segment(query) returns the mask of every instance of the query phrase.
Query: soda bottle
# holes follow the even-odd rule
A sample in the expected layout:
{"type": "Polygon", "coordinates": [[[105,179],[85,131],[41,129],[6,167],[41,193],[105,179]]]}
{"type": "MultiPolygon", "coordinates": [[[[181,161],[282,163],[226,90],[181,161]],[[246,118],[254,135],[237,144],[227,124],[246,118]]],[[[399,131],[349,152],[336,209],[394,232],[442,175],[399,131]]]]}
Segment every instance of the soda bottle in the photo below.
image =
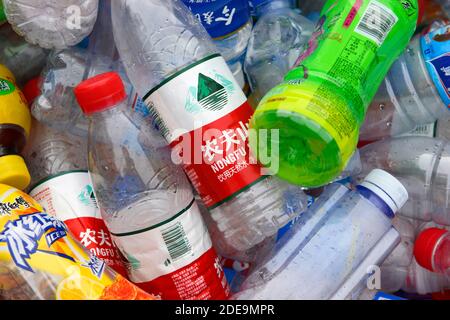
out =
{"type": "Polygon", "coordinates": [[[13,74],[4,66],[0,64],[0,169],[0,183],[4,183],[15,187],[22,190],[28,186],[31,178],[25,163],[20,154],[25,146],[29,135],[31,123],[31,117],[26,100],[16,83],[13,74]]]}
{"type": "Polygon", "coordinates": [[[304,210],[307,200],[302,190],[272,177],[267,177],[249,154],[247,139],[248,133],[248,123],[253,111],[222,57],[218,53],[206,31],[187,8],[178,0],[171,1],[149,0],[144,2],[136,0],[127,0],[112,2],[112,15],[115,41],[129,78],[156,118],[161,131],[173,148],[174,158],[183,164],[187,174],[211,213],[212,219],[222,236],[224,245],[217,250],[222,255],[232,259],[240,251],[247,250],[276,234],[278,230],[304,210]],[[177,45],[172,45],[175,38],[177,45]],[[157,17],[152,13],[158,11],[157,17]]]}
{"type": "MultiPolygon", "coordinates": [[[[330,299],[353,274],[378,243],[392,228],[392,219],[408,198],[408,193],[401,183],[387,172],[375,168],[354,191],[340,184],[332,185],[310,209],[300,217],[301,221],[288,233],[273,254],[267,258],[265,262],[257,268],[243,284],[242,291],[235,298],[240,299],[330,299]]],[[[397,232],[394,242],[384,248],[386,254],[392,251],[399,240],[397,232]]]]}
{"type": "Polygon", "coordinates": [[[282,82],[284,76],[294,65],[297,58],[303,50],[305,45],[311,36],[314,29],[313,23],[292,9],[288,0],[260,0],[255,3],[255,10],[259,17],[253,29],[250,39],[245,60],[244,70],[248,76],[251,89],[256,101],[259,102],[266,93],[275,86],[282,82]]]}
{"type": "Polygon", "coordinates": [[[449,201],[448,185],[450,169],[450,147],[446,140],[415,136],[386,139],[366,146],[360,150],[362,169],[361,174],[354,178],[358,181],[374,168],[380,168],[394,174],[406,188],[410,195],[410,199],[398,214],[405,217],[427,221],[432,221],[444,225],[450,225],[450,217],[448,205],[449,201]]]}
{"type": "Polygon", "coordinates": [[[75,88],[75,94],[80,106],[89,118],[89,168],[103,217],[128,266],[130,279],[144,290],[160,294],[163,299],[227,299],[229,288],[218,258],[186,177],[180,168],[172,164],[168,148],[158,133],[131,120],[133,115],[127,106],[125,88],[118,74],[112,72],[99,75],[83,82],[75,88]]]}
{"type": "Polygon", "coordinates": [[[414,255],[419,265],[420,265],[430,271],[446,275],[450,282],[450,233],[447,229],[430,228],[421,232],[416,240],[414,247],[414,255]]]}
{"type": "Polygon", "coordinates": [[[413,35],[418,17],[418,0],[396,1],[378,0],[348,1],[339,1],[329,0],[325,5],[322,14],[307,48],[297,60],[296,67],[286,75],[283,83],[275,87],[263,98],[251,120],[251,128],[267,133],[270,139],[257,139],[258,135],[250,136],[250,144],[255,155],[264,155],[273,152],[272,144],[279,148],[279,167],[276,173],[279,177],[292,183],[308,187],[317,187],[328,183],[342,171],[355,149],[358,138],[358,130],[362,123],[368,106],[391,65],[402,52],[413,35]]]}
{"type": "Polygon", "coordinates": [[[445,119],[450,117],[450,77],[447,73],[450,69],[450,23],[431,31],[424,35],[415,37],[405,51],[393,65],[368,109],[366,120],[361,128],[360,141],[372,141],[391,136],[395,136],[412,130],[418,125],[432,123],[439,119],[445,119]]]}
{"type": "Polygon", "coordinates": [[[89,255],[70,235],[64,223],[47,214],[35,200],[26,194],[12,187],[0,183],[0,252],[0,296],[0,300],[113,300],[152,300],[158,298],[144,292],[107,267],[104,262],[93,255],[89,255]]]}
{"type": "Polygon", "coordinates": [[[51,49],[61,49],[76,45],[84,39],[92,30],[97,17],[98,4],[98,0],[62,0],[54,2],[29,0],[24,1],[10,0],[4,0],[3,3],[5,12],[8,20],[18,34],[25,37],[26,40],[32,44],[36,44],[44,48],[51,49]]]}
{"type": "Polygon", "coordinates": [[[0,27],[0,63],[2,63],[14,74],[17,83],[21,86],[33,78],[39,76],[39,75],[44,67],[47,59],[48,54],[47,50],[43,49],[38,46],[32,45],[28,43],[20,36],[16,34],[9,24],[6,24],[0,27]]]}

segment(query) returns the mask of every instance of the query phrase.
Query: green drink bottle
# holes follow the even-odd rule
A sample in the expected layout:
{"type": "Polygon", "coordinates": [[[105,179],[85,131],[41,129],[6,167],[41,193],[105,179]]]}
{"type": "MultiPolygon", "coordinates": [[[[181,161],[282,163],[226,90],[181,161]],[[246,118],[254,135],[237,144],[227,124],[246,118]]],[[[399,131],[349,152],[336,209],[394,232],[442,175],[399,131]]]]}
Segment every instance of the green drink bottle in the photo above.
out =
{"type": "Polygon", "coordinates": [[[308,187],[317,187],[331,182],[344,169],[356,147],[360,127],[363,122],[367,108],[395,59],[403,52],[413,35],[419,14],[419,0],[329,0],[323,8],[320,19],[304,53],[299,57],[295,68],[285,76],[285,81],[270,91],[260,103],[251,121],[251,126],[258,134],[250,135],[250,144],[254,153],[265,166],[263,155],[273,155],[277,151],[279,162],[278,171],[273,173],[292,183],[308,187]]]}

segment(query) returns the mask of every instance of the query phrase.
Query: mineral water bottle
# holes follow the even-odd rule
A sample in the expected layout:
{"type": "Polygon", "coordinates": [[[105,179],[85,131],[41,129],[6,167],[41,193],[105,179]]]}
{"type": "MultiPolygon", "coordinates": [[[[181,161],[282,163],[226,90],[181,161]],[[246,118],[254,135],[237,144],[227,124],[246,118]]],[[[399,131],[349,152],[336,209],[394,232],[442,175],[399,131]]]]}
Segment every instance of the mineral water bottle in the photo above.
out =
{"type": "Polygon", "coordinates": [[[311,36],[314,29],[313,23],[292,9],[288,0],[259,0],[255,10],[260,17],[254,27],[252,32],[247,50],[244,69],[249,78],[250,86],[255,99],[259,102],[264,95],[271,89],[283,81],[284,76],[294,65],[303,50],[305,45],[311,36]]]}
{"type": "MultiPolygon", "coordinates": [[[[408,193],[401,183],[395,178],[383,170],[373,170],[359,186],[353,191],[342,185],[333,185],[330,194],[322,195],[323,199],[318,201],[305,213],[300,218],[300,222],[285,237],[273,254],[258,268],[254,271],[243,285],[243,291],[237,295],[237,299],[254,299],[258,300],[273,299],[330,299],[358,268],[376,245],[392,228],[392,219],[408,198],[408,193]]],[[[384,249],[388,252],[394,248],[390,246],[384,249]]]]}
{"type": "Polygon", "coordinates": [[[118,74],[111,71],[86,80],[75,88],[75,93],[80,106],[89,118],[89,170],[91,174],[95,191],[103,217],[126,263],[130,280],[146,291],[160,295],[164,299],[224,299],[228,297],[229,288],[222,269],[188,181],[182,170],[171,162],[169,149],[160,135],[149,126],[137,125],[138,121],[132,121],[133,113],[127,106],[125,88],[118,74]]]}
{"type": "Polygon", "coordinates": [[[362,124],[368,106],[393,62],[405,49],[414,32],[418,16],[418,0],[409,1],[407,5],[397,1],[382,0],[342,1],[329,0],[325,5],[320,19],[306,49],[297,60],[296,67],[286,75],[283,83],[275,87],[263,98],[251,120],[251,128],[259,132],[268,132],[270,139],[259,139],[257,134],[250,136],[250,143],[255,154],[264,155],[272,152],[272,143],[279,148],[279,167],[276,173],[280,178],[305,187],[319,187],[332,181],[345,167],[357,145],[359,128],[362,124]]]}
{"type": "Polygon", "coordinates": [[[6,24],[0,27],[0,63],[1,63],[8,67],[15,76],[16,82],[20,85],[24,85],[26,82],[39,75],[44,68],[48,54],[47,50],[43,49],[38,46],[29,44],[21,37],[14,32],[10,25],[6,24]]]}
{"type": "Polygon", "coordinates": [[[450,66],[450,23],[431,31],[424,35],[415,37],[405,51],[393,65],[368,109],[366,120],[361,129],[360,140],[365,141],[378,140],[387,136],[395,136],[412,130],[418,125],[422,125],[434,122],[439,119],[450,118],[450,66]]]}
{"type": "Polygon", "coordinates": [[[447,229],[430,228],[421,232],[416,241],[414,247],[414,255],[418,263],[423,267],[430,271],[446,275],[450,282],[450,233],[447,229]]]}
{"type": "Polygon", "coordinates": [[[219,253],[230,258],[238,251],[245,251],[274,235],[282,227],[306,208],[307,199],[302,190],[265,175],[264,171],[249,154],[247,141],[249,120],[253,112],[246,98],[223,59],[218,53],[207,32],[181,1],[148,0],[144,2],[137,0],[113,1],[112,8],[114,34],[117,46],[131,82],[149,107],[152,113],[158,120],[159,127],[172,147],[174,160],[183,163],[187,174],[210,211],[213,220],[224,241],[219,253]]]}
{"type": "Polygon", "coordinates": [[[407,189],[411,198],[398,213],[405,217],[427,221],[432,221],[444,225],[450,225],[450,214],[449,205],[450,193],[448,187],[450,177],[450,145],[444,140],[426,137],[411,136],[386,139],[366,146],[360,150],[360,154],[362,166],[362,173],[358,176],[357,180],[363,179],[365,175],[374,168],[380,168],[389,172],[397,177],[407,189]]]}
{"type": "Polygon", "coordinates": [[[87,140],[70,134],[66,132],[58,132],[34,120],[31,132],[32,137],[24,153],[32,178],[29,194],[42,205],[47,213],[64,222],[74,237],[93,254],[100,258],[116,271],[126,277],[126,272],[120,255],[102,218],[98,207],[90,177],[87,168],[87,140]]]}
{"type": "Polygon", "coordinates": [[[3,0],[4,8],[8,20],[18,34],[24,36],[27,41],[48,49],[61,49],[78,44],[91,32],[97,18],[98,0],[72,0],[46,1],[27,0],[23,1],[13,0],[3,0]]]}

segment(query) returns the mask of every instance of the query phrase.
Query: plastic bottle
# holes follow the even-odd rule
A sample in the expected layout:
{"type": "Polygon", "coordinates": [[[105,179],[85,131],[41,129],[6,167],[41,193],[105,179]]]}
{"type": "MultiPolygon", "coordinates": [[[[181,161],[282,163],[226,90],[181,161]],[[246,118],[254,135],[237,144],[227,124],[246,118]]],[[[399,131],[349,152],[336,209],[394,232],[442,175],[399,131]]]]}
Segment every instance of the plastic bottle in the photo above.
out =
{"type": "Polygon", "coordinates": [[[319,20],[322,9],[327,1],[328,0],[319,0],[309,1],[297,0],[298,6],[302,12],[307,18],[313,20],[311,21],[315,21],[319,20]]]}
{"type": "Polygon", "coordinates": [[[135,0],[113,1],[112,14],[115,40],[128,75],[132,83],[156,117],[164,135],[173,148],[174,158],[179,158],[178,150],[185,151],[181,160],[189,177],[211,213],[212,218],[224,241],[218,250],[221,255],[231,258],[239,251],[245,251],[277,233],[277,231],[306,208],[307,199],[302,190],[270,177],[263,176],[260,166],[256,165],[249,156],[247,141],[248,129],[247,124],[253,112],[239,86],[235,81],[223,58],[218,53],[206,31],[180,1],[149,0],[145,2],[135,0]],[[216,139],[208,135],[209,129],[216,129],[216,139]],[[172,46],[175,38],[178,45],[172,46]],[[237,160],[233,153],[240,155],[237,160]],[[154,11],[160,12],[156,17],[154,11]],[[194,143],[193,149],[189,141],[194,143]]]}
{"type": "Polygon", "coordinates": [[[8,184],[22,190],[29,185],[31,178],[25,163],[20,154],[25,146],[29,135],[31,124],[31,117],[27,103],[20,89],[15,82],[13,74],[4,66],[0,64],[0,169],[0,183],[8,184]]]}
{"type": "Polygon", "coordinates": [[[198,1],[194,2],[189,0],[182,0],[184,4],[188,7],[199,21],[205,28],[213,40],[219,51],[230,66],[242,61],[253,26],[248,1],[234,0],[198,1]]]}
{"type": "Polygon", "coordinates": [[[32,137],[24,154],[32,177],[32,183],[28,193],[45,208],[46,212],[64,223],[75,238],[93,254],[104,261],[117,272],[126,277],[127,272],[122,263],[122,259],[101,216],[100,210],[97,204],[90,176],[87,169],[87,140],[64,132],[58,132],[34,120],[31,132],[32,137]]]}
{"type": "Polygon", "coordinates": [[[384,0],[338,1],[329,0],[325,5],[322,15],[310,40],[307,48],[297,60],[296,67],[285,76],[284,82],[271,90],[262,100],[252,118],[250,126],[258,132],[270,131],[269,139],[258,141],[257,135],[250,136],[250,144],[255,155],[271,153],[274,141],[279,147],[279,167],[276,173],[280,178],[305,187],[317,187],[330,182],[343,170],[356,147],[358,138],[358,130],[362,123],[368,106],[391,65],[402,52],[413,35],[418,17],[418,1],[409,2],[407,7],[401,3],[384,0]],[[271,138],[272,130],[276,130],[277,136],[271,138]]]}
{"type": "Polygon", "coordinates": [[[6,16],[4,10],[3,3],[4,2],[0,1],[0,25],[1,25],[7,21],[6,16]]]}
{"type": "Polygon", "coordinates": [[[362,174],[355,178],[358,181],[374,168],[380,168],[389,172],[397,177],[407,189],[410,196],[409,200],[398,214],[406,217],[426,221],[434,220],[437,224],[450,225],[450,212],[448,205],[450,195],[448,185],[450,166],[450,146],[445,140],[422,137],[407,137],[391,138],[368,145],[360,150],[360,154],[362,166],[362,174]]]}
{"type": "Polygon", "coordinates": [[[131,120],[132,114],[126,103],[126,95],[124,86],[118,74],[113,72],[99,75],[83,82],[75,88],[75,93],[81,108],[90,119],[89,134],[89,168],[103,217],[116,243],[127,262],[130,279],[144,290],[160,294],[163,299],[226,299],[229,288],[206,227],[194,198],[191,187],[186,177],[180,168],[172,164],[168,148],[157,132],[143,126],[138,126],[131,120]]]}
{"type": "Polygon", "coordinates": [[[298,57],[302,52],[314,29],[313,23],[299,14],[293,9],[292,9],[288,0],[277,0],[273,1],[263,0],[259,0],[255,10],[260,17],[254,27],[250,39],[247,50],[244,69],[248,76],[251,89],[258,103],[264,95],[271,89],[283,81],[283,77],[294,65],[298,57]]]}
{"type": "MultiPolygon", "coordinates": [[[[243,285],[243,291],[236,296],[237,299],[255,299],[259,300],[272,299],[330,299],[359,267],[361,263],[382,238],[392,229],[392,218],[407,200],[408,196],[406,189],[392,176],[381,170],[374,170],[366,178],[364,182],[353,191],[339,184],[333,185],[329,193],[322,196],[307,212],[300,217],[303,221],[297,224],[274,251],[274,255],[269,257],[258,269],[254,271],[243,285]]],[[[396,247],[391,245],[385,248],[386,253],[396,247]]]]}
{"type": "Polygon", "coordinates": [[[113,271],[101,260],[90,254],[74,240],[62,222],[47,214],[37,202],[25,193],[6,185],[0,184],[0,249],[3,253],[0,257],[0,300],[152,300],[158,298],[144,292],[113,271]]]}
{"type": "Polygon", "coordinates": [[[441,4],[444,11],[449,19],[450,19],[450,2],[449,4],[448,0],[439,0],[437,1],[441,4]]]}
{"type": "Polygon", "coordinates": [[[424,268],[418,264],[415,258],[413,258],[412,263],[409,268],[407,276],[405,282],[402,287],[402,291],[409,293],[424,295],[439,292],[450,289],[450,281],[442,274],[430,271],[424,268]]]}
{"type": "Polygon", "coordinates": [[[12,0],[3,0],[4,8],[8,20],[18,34],[24,36],[27,41],[48,49],[61,49],[76,45],[84,39],[91,32],[97,18],[98,0],[69,0],[46,2],[31,0],[24,1],[12,0]]]}
{"type": "Polygon", "coordinates": [[[424,35],[415,37],[405,51],[393,65],[374,99],[369,107],[366,120],[361,129],[360,141],[373,141],[389,136],[395,136],[413,130],[416,126],[434,122],[439,119],[450,118],[450,76],[446,74],[450,71],[450,23],[448,25],[435,29],[424,35]]]}
{"type": "Polygon", "coordinates": [[[10,25],[6,24],[0,27],[0,62],[7,66],[15,76],[16,80],[19,85],[23,85],[28,81],[40,74],[45,65],[48,54],[47,51],[39,47],[28,43],[13,31],[10,25]]]}
{"type": "Polygon", "coordinates": [[[416,241],[414,247],[414,255],[418,263],[423,267],[430,271],[446,275],[450,282],[450,233],[447,229],[430,228],[421,232],[416,241]]]}

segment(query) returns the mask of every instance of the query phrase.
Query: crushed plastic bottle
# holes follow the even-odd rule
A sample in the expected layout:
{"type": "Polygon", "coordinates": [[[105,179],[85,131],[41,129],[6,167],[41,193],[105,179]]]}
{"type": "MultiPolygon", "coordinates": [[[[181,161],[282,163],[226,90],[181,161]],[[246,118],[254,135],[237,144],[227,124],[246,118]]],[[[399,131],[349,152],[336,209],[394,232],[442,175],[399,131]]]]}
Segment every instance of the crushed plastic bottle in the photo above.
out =
{"type": "Polygon", "coordinates": [[[180,157],[179,152],[186,146],[186,152],[181,158],[187,174],[210,211],[213,221],[224,240],[221,247],[217,247],[221,255],[232,258],[240,252],[247,250],[269,238],[306,208],[307,199],[301,188],[291,186],[272,177],[262,176],[261,166],[251,163],[247,141],[248,129],[247,124],[253,112],[246,98],[223,59],[218,53],[206,31],[187,8],[179,1],[150,0],[145,2],[135,0],[113,1],[112,13],[115,41],[129,78],[158,121],[161,131],[173,148],[176,158],[180,157]],[[208,129],[215,129],[215,137],[208,137],[208,129]],[[185,141],[193,141],[194,147],[187,145],[185,141]],[[160,13],[156,16],[152,13],[156,11],[160,13]],[[176,38],[177,46],[172,45],[176,38]]]}
{"type": "Polygon", "coordinates": [[[72,0],[46,1],[24,0],[20,1],[16,0],[3,0],[4,8],[8,21],[19,35],[24,36],[27,41],[47,49],[63,49],[77,44],[90,34],[97,18],[98,0],[72,0]]]}
{"type": "Polygon", "coordinates": [[[133,114],[126,102],[126,92],[118,73],[110,72],[86,80],[75,88],[75,93],[80,106],[89,118],[89,170],[91,174],[95,191],[105,221],[126,262],[130,279],[144,290],[160,295],[164,299],[226,299],[229,293],[229,287],[204,222],[194,198],[190,184],[181,169],[171,162],[169,149],[157,132],[144,125],[138,126],[136,121],[132,121],[133,114]]]}

